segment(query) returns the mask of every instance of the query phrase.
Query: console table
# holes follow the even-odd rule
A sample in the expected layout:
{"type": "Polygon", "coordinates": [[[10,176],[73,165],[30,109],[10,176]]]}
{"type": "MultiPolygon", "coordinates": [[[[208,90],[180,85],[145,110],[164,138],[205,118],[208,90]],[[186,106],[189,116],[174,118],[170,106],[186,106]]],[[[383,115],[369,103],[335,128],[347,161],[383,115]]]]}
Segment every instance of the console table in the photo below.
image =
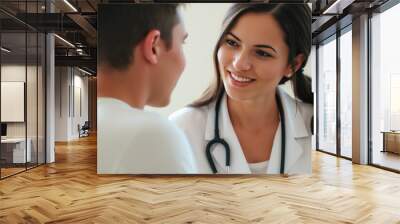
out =
{"type": "Polygon", "coordinates": [[[383,133],[383,151],[381,152],[390,152],[400,154],[400,131],[384,131],[380,133],[383,133]]]}
{"type": "Polygon", "coordinates": [[[32,143],[30,138],[27,139],[23,138],[7,138],[5,139],[1,139],[1,155],[2,159],[6,161],[6,163],[20,163],[31,162],[31,145],[32,143]],[[25,152],[25,145],[27,145],[26,150],[25,152]],[[29,144],[24,144],[27,142],[29,144]]]}

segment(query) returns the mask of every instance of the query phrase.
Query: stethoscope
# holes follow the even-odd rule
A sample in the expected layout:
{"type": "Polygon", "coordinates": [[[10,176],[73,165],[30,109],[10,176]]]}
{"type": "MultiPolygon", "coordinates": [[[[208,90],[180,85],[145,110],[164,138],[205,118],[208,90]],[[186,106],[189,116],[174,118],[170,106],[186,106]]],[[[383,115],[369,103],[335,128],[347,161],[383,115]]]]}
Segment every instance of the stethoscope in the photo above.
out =
{"type": "MultiPolygon", "coordinates": [[[[219,132],[219,112],[221,104],[221,101],[225,92],[226,91],[222,90],[216,102],[215,109],[215,119],[214,134],[214,138],[207,144],[206,149],[206,156],[213,173],[217,173],[218,172],[215,165],[212,155],[211,150],[214,145],[220,144],[224,147],[226,156],[226,161],[225,165],[227,166],[229,173],[230,163],[230,148],[228,143],[224,139],[220,137],[219,132]]],[[[280,173],[284,175],[285,161],[285,127],[284,112],[281,100],[277,92],[276,96],[278,109],[280,117],[281,125],[281,160],[280,173]]]]}

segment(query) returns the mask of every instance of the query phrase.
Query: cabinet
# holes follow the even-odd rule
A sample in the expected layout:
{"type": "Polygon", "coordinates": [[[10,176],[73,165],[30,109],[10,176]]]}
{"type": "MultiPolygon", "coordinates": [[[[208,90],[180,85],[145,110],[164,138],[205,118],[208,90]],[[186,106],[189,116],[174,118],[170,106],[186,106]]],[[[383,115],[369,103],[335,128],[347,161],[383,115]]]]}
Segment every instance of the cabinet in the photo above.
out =
{"type": "Polygon", "coordinates": [[[383,134],[383,152],[390,152],[400,154],[400,132],[398,131],[392,131],[388,132],[382,132],[383,134]]]}

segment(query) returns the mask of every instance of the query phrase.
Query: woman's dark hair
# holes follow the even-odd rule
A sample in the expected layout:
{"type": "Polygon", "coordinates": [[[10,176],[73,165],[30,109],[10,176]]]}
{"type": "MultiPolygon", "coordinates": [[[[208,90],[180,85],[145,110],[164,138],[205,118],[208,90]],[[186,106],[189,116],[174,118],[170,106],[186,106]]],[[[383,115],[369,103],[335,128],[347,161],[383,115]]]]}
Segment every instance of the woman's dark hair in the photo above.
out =
{"type": "Polygon", "coordinates": [[[232,5],[227,13],[223,22],[222,32],[218,40],[213,53],[214,66],[216,74],[213,81],[200,98],[189,106],[200,107],[208,104],[216,100],[218,96],[224,89],[218,65],[217,53],[225,36],[235,25],[240,17],[248,13],[267,13],[272,15],[279,24],[285,35],[285,42],[289,48],[288,63],[291,64],[293,72],[295,69],[294,60],[297,55],[302,54],[304,55],[304,61],[300,68],[289,78],[283,77],[279,84],[283,84],[289,80],[292,82],[294,93],[297,98],[306,103],[313,104],[313,95],[311,89],[311,78],[307,77],[303,74],[303,69],[309,56],[311,49],[311,10],[307,4],[259,4],[240,3],[232,5]]]}

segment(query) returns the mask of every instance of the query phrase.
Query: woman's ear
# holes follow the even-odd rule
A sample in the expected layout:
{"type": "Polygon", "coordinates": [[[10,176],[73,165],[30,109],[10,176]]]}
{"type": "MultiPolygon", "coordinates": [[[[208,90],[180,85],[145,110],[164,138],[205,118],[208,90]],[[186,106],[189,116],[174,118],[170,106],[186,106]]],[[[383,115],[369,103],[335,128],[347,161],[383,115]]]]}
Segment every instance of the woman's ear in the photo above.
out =
{"type": "Polygon", "coordinates": [[[294,67],[295,71],[293,71],[293,73],[297,72],[301,67],[304,61],[304,54],[298,54],[294,59],[294,67]]]}
{"type": "Polygon", "coordinates": [[[158,58],[160,51],[160,47],[161,42],[160,31],[158,30],[150,30],[145,37],[143,44],[143,53],[144,57],[149,63],[154,64],[158,63],[158,58]]]}
{"type": "Polygon", "coordinates": [[[287,68],[286,75],[284,75],[288,78],[289,78],[300,69],[304,61],[304,54],[299,54],[291,61],[294,63],[289,63],[288,67],[287,68]],[[294,65],[294,68],[291,66],[294,65]]]}

